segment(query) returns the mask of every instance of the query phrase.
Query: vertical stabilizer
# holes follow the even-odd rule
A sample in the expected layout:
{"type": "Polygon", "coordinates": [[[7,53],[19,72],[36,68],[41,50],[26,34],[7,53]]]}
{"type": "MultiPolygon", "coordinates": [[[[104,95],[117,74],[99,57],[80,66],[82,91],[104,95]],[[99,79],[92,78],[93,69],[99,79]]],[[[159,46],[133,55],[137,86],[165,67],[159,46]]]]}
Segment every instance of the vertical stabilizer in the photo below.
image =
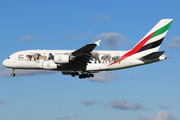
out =
{"type": "Polygon", "coordinates": [[[158,51],[159,48],[169,28],[173,20],[174,19],[162,19],[140,40],[140,42],[135,45],[135,47],[122,56],[122,57],[121,61],[122,60],[133,55],[134,56],[138,58],[139,58],[148,54],[158,51]]]}

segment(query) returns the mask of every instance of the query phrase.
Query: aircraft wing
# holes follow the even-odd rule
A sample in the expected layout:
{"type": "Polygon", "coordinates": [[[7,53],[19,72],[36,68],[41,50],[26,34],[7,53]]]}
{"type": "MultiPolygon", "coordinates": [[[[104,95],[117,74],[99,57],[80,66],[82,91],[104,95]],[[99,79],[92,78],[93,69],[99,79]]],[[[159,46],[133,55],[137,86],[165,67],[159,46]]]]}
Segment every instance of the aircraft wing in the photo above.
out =
{"type": "Polygon", "coordinates": [[[92,56],[93,57],[91,53],[97,45],[98,47],[101,40],[100,40],[94,43],[87,44],[79,49],[72,52],[70,58],[71,63],[70,61],[71,66],[74,66],[75,69],[78,70],[85,70],[88,63],[92,63],[89,61],[92,60],[92,56]]]}
{"type": "Polygon", "coordinates": [[[88,53],[92,52],[97,45],[99,46],[99,44],[101,40],[98,41],[94,43],[87,44],[79,49],[71,53],[71,54],[76,56],[79,55],[86,53],[88,53]]]}

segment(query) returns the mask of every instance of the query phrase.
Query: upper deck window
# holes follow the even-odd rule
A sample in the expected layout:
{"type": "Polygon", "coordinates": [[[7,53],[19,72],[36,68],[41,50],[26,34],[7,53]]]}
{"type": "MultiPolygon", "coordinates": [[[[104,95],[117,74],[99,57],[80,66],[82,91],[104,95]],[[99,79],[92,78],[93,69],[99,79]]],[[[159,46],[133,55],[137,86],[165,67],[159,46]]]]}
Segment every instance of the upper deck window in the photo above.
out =
{"type": "Polygon", "coordinates": [[[10,57],[6,58],[9,59],[10,59],[10,57]]]}

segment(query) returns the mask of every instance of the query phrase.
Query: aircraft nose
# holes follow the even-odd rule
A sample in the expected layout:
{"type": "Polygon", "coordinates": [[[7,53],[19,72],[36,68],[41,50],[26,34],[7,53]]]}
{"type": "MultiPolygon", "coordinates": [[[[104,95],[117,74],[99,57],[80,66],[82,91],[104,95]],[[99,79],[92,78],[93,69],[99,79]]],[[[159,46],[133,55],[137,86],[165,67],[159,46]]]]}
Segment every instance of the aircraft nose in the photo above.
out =
{"type": "Polygon", "coordinates": [[[4,67],[7,67],[7,60],[5,59],[2,64],[3,64],[4,67]]]}

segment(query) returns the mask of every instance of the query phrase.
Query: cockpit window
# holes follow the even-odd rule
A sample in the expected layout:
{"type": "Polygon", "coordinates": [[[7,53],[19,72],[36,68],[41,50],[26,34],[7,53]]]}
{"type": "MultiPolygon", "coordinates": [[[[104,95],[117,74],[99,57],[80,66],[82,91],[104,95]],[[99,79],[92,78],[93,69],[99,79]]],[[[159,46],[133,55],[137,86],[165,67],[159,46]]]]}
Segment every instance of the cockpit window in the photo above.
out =
{"type": "Polygon", "coordinates": [[[9,59],[10,59],[10,57],[6,58],[9,59]]]}

